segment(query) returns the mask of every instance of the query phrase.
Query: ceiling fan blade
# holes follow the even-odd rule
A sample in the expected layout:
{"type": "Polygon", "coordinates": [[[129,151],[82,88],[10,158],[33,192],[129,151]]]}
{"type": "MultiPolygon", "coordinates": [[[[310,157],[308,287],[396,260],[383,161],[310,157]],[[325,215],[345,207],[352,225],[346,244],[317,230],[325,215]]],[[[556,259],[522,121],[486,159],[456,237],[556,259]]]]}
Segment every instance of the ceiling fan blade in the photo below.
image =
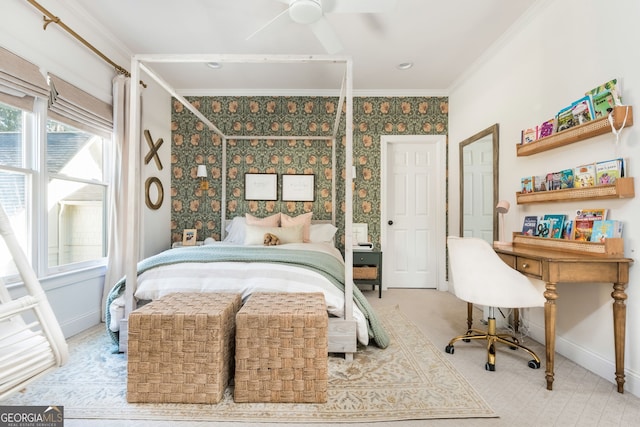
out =
{"type": "Polygon", "coordinates": [[[313,23],[309,24],[311,30],[318,39],[329,54],[335,54],[343,49],[343,45],[328,20],[324,17],[313,23]]]}
{"type": "Polygon", "coordinates": [[[397,0],[322,0],[323,12],[328,13],[381,13],[393,11],[396,8],[397,0]]]}
{"type": "Polygon", "coordinates": [[[289,19],[288,16],[288,8],[282,12],[262,26],[248,36],[247,36],[245,40],[249,40],[257,34],[262,31],[269,26],[277,22],[284,21],[285,19],[289,19]]]}

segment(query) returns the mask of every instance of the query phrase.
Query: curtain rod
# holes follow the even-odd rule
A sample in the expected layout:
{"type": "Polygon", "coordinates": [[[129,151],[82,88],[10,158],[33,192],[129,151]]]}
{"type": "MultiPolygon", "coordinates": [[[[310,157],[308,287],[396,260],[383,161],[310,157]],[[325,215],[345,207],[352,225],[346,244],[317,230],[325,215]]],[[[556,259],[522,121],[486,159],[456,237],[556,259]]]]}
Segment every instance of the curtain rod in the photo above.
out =
{"type": "MultiPolygon", "coordinates": [[[[49,24],[54,23],[58,25],[74,37],[106,62],[115,68],[117,72],[126,76],[127,78],[131,76],[130,72],[114,62],[91,44],[61,21],[60,18],[54,15],[36,1],[34,0],[27,0],[29,3],[43,13],[43,19],[44,21],[43,30],[46,30],[49,24]]],[[[146,85],[141,81],[139,82],[146,87],[146,85]]]]}

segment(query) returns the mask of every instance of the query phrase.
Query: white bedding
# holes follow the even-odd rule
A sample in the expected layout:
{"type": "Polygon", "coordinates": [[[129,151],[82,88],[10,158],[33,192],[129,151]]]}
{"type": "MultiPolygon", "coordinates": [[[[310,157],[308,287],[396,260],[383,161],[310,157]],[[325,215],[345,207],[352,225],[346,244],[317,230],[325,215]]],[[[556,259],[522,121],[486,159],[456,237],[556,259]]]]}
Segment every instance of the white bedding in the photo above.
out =
{"type": "MultiPolygon", "coordinates": [[[[138,285],[134,296],[139,300],[153,300],[173,292],[240,292],[244,301],[253,292],[322,292],[325,297],[328,313],[341,318],[344,313],[344,293],[322,275],[305,268],[282,264],[254,262],[214,262],[208,263],[188,262],[159,266],[146,271],[138,276],[138,285]]],[[[331,254],[343,263],[341,253],[334,247],[324,243],[291,243],[277,246],[277,248],[311,250],[331,254]]],[[[357,339],[362,345],[367,345],[369,340],[367,322],[364,315],[354,303],[353,308],[354,319],[357,323],[357,339]]],[[[112,302],[112,308],[116,310],[123,301],[119,298],[112,302]]],[[[215,244],[234,245],[221,242],[215,244]]]]}

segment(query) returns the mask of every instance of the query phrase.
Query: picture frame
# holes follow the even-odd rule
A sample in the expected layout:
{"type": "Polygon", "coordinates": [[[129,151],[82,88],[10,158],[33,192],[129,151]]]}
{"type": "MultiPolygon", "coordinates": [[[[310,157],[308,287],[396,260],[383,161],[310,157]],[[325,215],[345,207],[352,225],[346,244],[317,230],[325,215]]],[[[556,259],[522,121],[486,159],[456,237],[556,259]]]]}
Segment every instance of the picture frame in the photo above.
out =
{"type": "Polygon", "coordinates": [[[282,201],[315,201],[315,174],[305,174],[301,175],[293,174],[282,174],[282,201]]]}
{"type": "Polygon", "coordinates": [[[277,174],[255,173],[245,173],[245,185],[244,200],[260,200],[273,201],[277,200],[277,174]]]}
{"type": "Polygon", "coordinates": [[[194,246],[196,245],[197,235],[197,230],[195,229],[184,229],[183,232],[182,246],[194,246]]]}

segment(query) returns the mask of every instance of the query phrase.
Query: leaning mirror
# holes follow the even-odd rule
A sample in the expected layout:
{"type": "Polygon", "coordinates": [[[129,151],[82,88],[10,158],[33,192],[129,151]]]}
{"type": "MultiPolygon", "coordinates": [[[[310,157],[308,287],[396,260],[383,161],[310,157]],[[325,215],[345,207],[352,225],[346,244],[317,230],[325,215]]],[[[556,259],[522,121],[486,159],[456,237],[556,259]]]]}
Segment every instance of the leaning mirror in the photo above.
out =
{"type": "Polygon", "coordinates": [[[467,237],[480,237],[491,243],[498,239],[498,217],[495,208],[498,202],[498,124],[497,123],[461,142],[459,147],[460,171],[460,236],[467,237]]]}

